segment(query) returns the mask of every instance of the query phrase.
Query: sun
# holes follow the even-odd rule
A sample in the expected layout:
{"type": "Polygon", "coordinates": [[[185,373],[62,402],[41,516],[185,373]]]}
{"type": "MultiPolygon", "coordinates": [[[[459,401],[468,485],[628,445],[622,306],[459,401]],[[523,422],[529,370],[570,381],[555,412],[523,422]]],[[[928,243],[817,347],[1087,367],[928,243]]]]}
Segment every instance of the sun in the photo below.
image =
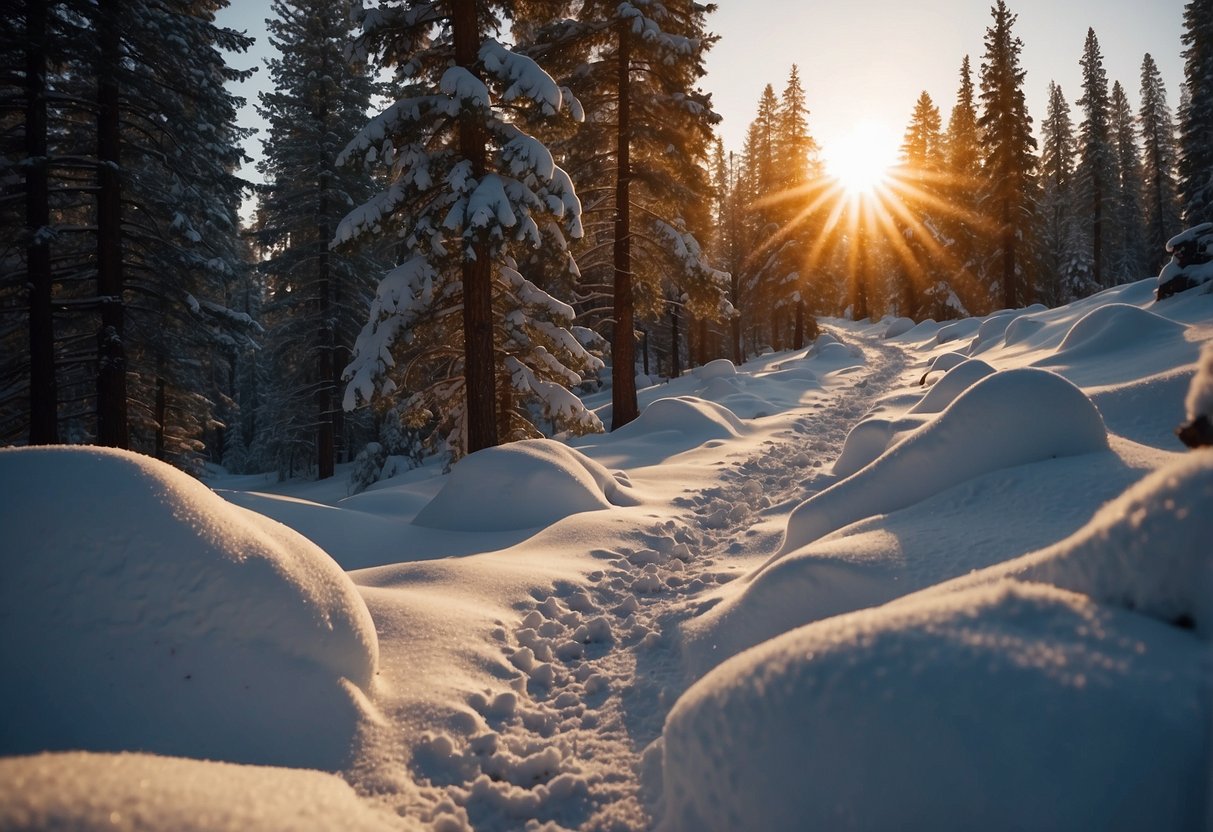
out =
{"type": "Polygon", "coordinates": [[[854,197],[870,195],[886,180],[889,169],[896,163],[899,143],[895,135],[886,126],[874,121],[864,121],[857,124],[839,140],[826,146],[822,151],[827,173],[834,178],[848,195],[854,197]]]}

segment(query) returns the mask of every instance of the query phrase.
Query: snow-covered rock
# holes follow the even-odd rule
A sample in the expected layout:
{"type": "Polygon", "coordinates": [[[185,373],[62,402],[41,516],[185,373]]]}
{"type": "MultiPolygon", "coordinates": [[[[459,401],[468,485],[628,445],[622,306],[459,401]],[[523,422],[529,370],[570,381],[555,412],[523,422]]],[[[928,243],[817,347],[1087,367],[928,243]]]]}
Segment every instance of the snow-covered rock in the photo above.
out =
{"type": "Polygon", "coordinates": [[[699,378],[704,381],[709,381],[713,379],[735,377],[737,374],[736,368],[732,361],[726,358],[719,358],[708,362],[694,371],[699,378]]]}
{"type": "Polygon", "coordinates": [[[658,399],[649,404],[634,421],[612,432],[612,436],[624,438],[667,431],[682,434],[685,439],[696,445],[714,439],[737,438],[745,429],[734,413],[722,405],[693,396],[679,396],[658,399]]]}
{"type": "Polygon", "coordinates": [[[1113,303],[1098,306],[1074,323],[1058,347],[1055,361],[1074,361],[1081,358],[1100,356],[1122,350],[1140,349],[1143,344],[1163,339],[1183,338],[1184,328],[1182,324],[1129,304],[1113,303]]]}
{"type": "Polygon", "coordinates": [[[487,532],[547,526],[572,514],[609,508],[613,505],[635,505],[636,499],[606,468],[566,445],[548,439],[538,439],[511,443],[482,450],[467,456],[455,465],[444,485],[413,521],[416,525],[440,529],[487,532]]]}
{"type": "Polygon", "coordinates": [[[961,394],[983,378],[994,373],[996,369],[981,359],[970,359],[958,363],[950,369],[930,388],[925,396],[908,411],[913,414],[928,414],[941,412],[961,394]]]}
{"type": "Polygon", "coordinates": [[[371,688],[379,651],[373,621],[353,583],[327,554],[297,532],[253,512],[230,505],[200,483],[165,464],[130,452],[93,448],[0,449],[0,482],[7,483],[0,511],[4,542],[0,550],[0,677],[0,751],[8,754],[60,749],[133,750],[267,764],[336,767],[344,759],[362,711],[363,691],[371,688]]]}

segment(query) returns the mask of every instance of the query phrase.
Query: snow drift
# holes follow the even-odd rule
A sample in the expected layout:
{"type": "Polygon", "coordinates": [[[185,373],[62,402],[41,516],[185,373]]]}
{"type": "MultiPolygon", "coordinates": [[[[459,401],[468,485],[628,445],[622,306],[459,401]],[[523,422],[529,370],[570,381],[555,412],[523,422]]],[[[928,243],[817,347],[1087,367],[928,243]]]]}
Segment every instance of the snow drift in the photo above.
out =
{"type": "Polygon", "coordinates": [[[442,488],[414,519],[416,525],[441,529],[469,531],[500,531],[546,526],[572,514],[609,508],[613,505],[635,505],[636,501],[609,471],[580,452],[552,440],[538,439],[512,443],[482,450],[467,456],[455,465],[442,488]]]}
{"type": "Polygon", "coordinates": [[[1025,829],[1029,828],[1200,829],[1207,820],[1209,728],[1213,707],[1208,695],[1208,643],[1213,634],[1213,515],[1213,452],[1203,451],[1151,475],[1101,511],[1085,528],[1053,547],[872,609],[817,622],[770,640],[729,660],[692,687],[673,705],[663,733],[664,829],[819,828],[1025,829]]]}
{"type": "Polygon", "coordinates": [[[904,438],[868,466],[804,502],[791,513],[779,557],[862,518],[903,508],[956,484],[991,470],[1062,456],[1082,454],[1107,449],[1107,436],[1101,417],[1089,398],[1078,388],[1061,377],[1045,371],[1025,368],[995,373],[974,384],[935,419],[904,438]]]}
{"type": "Polygon", "coordinates": [[[0,667],[0,707],[6,716],[0,729],[0,751],[11,754],[55,749],[136,750],[246,762],[336,768],[345,757],[359,716],[360,688],[370,688],[375,674],[378,647],[374,624],[352,581],[321,549],[291,529],[226,502],[195,480],[165,464],[128,452],[102,448],[0,449],[0,481],[19,484],[0,505],[0,526],[7,536],[0,554],[0,667]]]}

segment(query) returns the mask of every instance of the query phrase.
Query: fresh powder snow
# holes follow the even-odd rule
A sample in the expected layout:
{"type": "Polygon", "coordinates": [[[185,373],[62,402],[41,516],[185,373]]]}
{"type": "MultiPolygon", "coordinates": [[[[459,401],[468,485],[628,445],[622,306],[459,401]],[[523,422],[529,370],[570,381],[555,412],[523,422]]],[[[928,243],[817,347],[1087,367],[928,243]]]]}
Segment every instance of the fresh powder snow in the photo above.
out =
{"type": "MultiPolygon", "coordinates": [[[[809,348],[769,354],[736,367],[725,359],[639,390],[641,417],[616,433],[530,441],[471,454],[445,475],[437,459],[352,493],[340,476],[320,483],[217,474],[202,484],[147,458],[92,448],[0,451],[3,643],[0,828],[636,830],[903,828],[1209,829],[1213,823],[1213,549],[1213,450],[1185,450],[1174,429],[1213,407],[1213,295],[1200,286],[1156,302],[1150,280],[1115,287],[1056,310],[1033,307],[951,322],[821,320],[823,332],[809,348]]],[[[405,313],[425,283],[418,269],[380,292],[379,303],[405,313]]],[[[556,103],[558,92],[532,73],[503,66],[523,95],[556,103]]],[[[609,422],[610,390],[582,397],[597,419],[609,422]]]]}

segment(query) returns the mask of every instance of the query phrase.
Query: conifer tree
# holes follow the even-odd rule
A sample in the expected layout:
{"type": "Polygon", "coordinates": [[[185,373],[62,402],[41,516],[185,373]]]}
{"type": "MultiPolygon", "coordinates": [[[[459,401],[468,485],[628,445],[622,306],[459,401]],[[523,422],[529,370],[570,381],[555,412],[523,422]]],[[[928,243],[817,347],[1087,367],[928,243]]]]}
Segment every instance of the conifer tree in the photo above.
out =
{"type": "Polygon", "coordinates": [[[1174,124],[1161,74],[1152,56],[1147,53],[1142,61],[1139,124],[1143,142],[1143,211],[1145,227],[1146,268],[1152,273],[1157,272],[1168,258],[1165,248],[1166,242],[1179,231],[1179,207],[1175,176],[1176,152],[1174,124]]]}
{"type": "Polygon", "coordinates": [[[1112,280],[1118,283],[1145,277],[1146,265],[1142,203],[1143,182],[1141,152],[1137,142],[1137,124],[1130,104],[1121,84],[1114,81],[1110,102],[1110,135],[1115,161],[1113,230],[1114,234],[1110,247],[1111,254],[1112,280]]]}
{"type": "Polygon", "coordinates": [[[1109,285],[1110,274],[1108,257],[1112,238],[1111,228],[1114,209],[1116,168],[1115,153],[1111,138],[1111,112],[1107,78],[1097,37],[1093,29],[1088,30],[1080,63],[1083,71],[1083,95],[1077,103],[1083,110],[1084,116],[1079,129],[1079,155],[1078,174],[1081,192],[1080,215],[1090,245],[1092,275],[1096,285],[1102,287],[1109,285]]]}
{"type": "Polygon", "coordinates": [[[373,54],[394,69],[396,101],[367,124],[341,154],[341,162],[379,161],[388,169],[388,187],[349,213],[336,230],[336,245],[392,231],[398,240],[400,263],[382,279],[344,377],[348,382],[343,406],[349,411],[378,391],[407,393],[403,408],[411,426],[432,425],[455,457],[505,441],[539,435],[532,418],[532,408],[560,428],[582,433],[602,427],[566,387],[580,382],[582,372],[601,366],[568,331],[574,312],[518,273],[512,252],[581,235],[581,206],[569,178],[546,147],[520,127],[521,113],[533,107],[552,117],[572,101],[539,65],[487,35],[499,28],[503,4],[438,0],[355,10],[357,54],[373,54]]]}
{"type": "Polygon", "coordinates": [[[898,261],[898,313],[913,318],[928,317],[944,319],[963,314],[964,309],[950,284],[945,248],[947,241],[940,223],[941,189],[946,162],[940,110],[925,90],[917,100],[904,135],[901,151],[902,164],[896,175],[893,198],[899,202],[894,210],[901,239],[891,240],[893,252],[898,261]]]}
{"type": "Polygon", "coordinates": [[[1091,275],[1089,256],[1077,220],[1077,192],[1075,180],[1075,143],[1069,105],[1060,86],[1051,81],[1047,114],[1042,124],[1041,163],[1041,221],[1039,294],[1042,301],[1051,306],[1061,305],[1089,294],[1096,288],[1091,275]]]}
{"type": "Polygon", "coordinates": [[[1183,225],[1190,226],[1213,220],[1213,0],[1189,0],[1184,9],[1184,31],[1182,36],[1184,64],[1186,102],[1180,109],[1179,191],[1183,214],[1183,225]]]}
{"type": "Polygon", "coordinates": [[[1033,296],[1032,266],[1037,206],[1036,143],[1031,131],[1032,119],[1028,116],[1023,88],[1025,72],[1020,65],[1022,41],[1011,33],[1018,16],[1011,13],[1003,0],[998,0],[992,11],[994,22],[985,34],[985,51],[981,74],[982,113],[978,123],[983,139],[983,173],[982,210],[992,230],[991,246],[985,257],[985,273],[988,284],[1005,308],[1015,308],[1030,302],[1033,296]]]}
{"type": "Polygon", "coordinates": [[[951,259],[949,279],[966,311],[977,315],[989,307],[988,293],[979,278],[981,271],[979,252],[987,245],[981,220],[980,200],[982,187],[981,166],[982,152],[974,86],[969,56],[965,55],[960,70],[960,83],[944,137],[945,169],[941,184],[945,193],[945,200],[952,208],[942,220],[944,235],[950,242],[948,249],[951,259]]]}
{"type": "Polygon", "coordinates": [[[587,115],[581,130],[558,145],[559,154],[587,196],[587,237],[578,257],[586,300],[605,299],[610,305],[584,308],[588,318],[610,315],[612,370],[612,430],[638,416],[635,380],[637,318],[669,315],[673,326],[684,307],[700,319],[728,314],[723,302],[729,276],[708,264],[698,240],[710,231],[710,187],[707,170],[713,126],[719,119],[698,84],[705,72],[702,59],[714,40],[705,30],[705,18],[713,7],[691,2],[660,3],[655,0],[564,2],[526,4],[523,25],[514,25],[520,51],[540,57],[577,96],[587,115]],[[525,19],[555,19],[554,23],[531,25],[525,19]]]}
{"type": "Polygon", "coordinates": [[[371,194],[371,179],[361,167],[335,165],[337,156],[349,137],[350,126],[358,123],[370,108],[373,85],[363,67],[348,63],[342,55],[350,38],[348,9],[326,0],[274,0],[269,29],[277,54],[267,65],[275,90],[262,94],[259,111],[269,125],[259,169],[266,178],[254,230],[267,294],[265,309],[272,389],[267,393],[263,429],[273,438],[274,454],[314,460],[318,479],[332,476],[339,452],[344,449],[344,422],[338,389],[341,371],[348,363],[348,350],[365,319],[377,267],[374,259],[355,249],[329,252],[334,228],[353,205],[363,203],[371,194]]]}

